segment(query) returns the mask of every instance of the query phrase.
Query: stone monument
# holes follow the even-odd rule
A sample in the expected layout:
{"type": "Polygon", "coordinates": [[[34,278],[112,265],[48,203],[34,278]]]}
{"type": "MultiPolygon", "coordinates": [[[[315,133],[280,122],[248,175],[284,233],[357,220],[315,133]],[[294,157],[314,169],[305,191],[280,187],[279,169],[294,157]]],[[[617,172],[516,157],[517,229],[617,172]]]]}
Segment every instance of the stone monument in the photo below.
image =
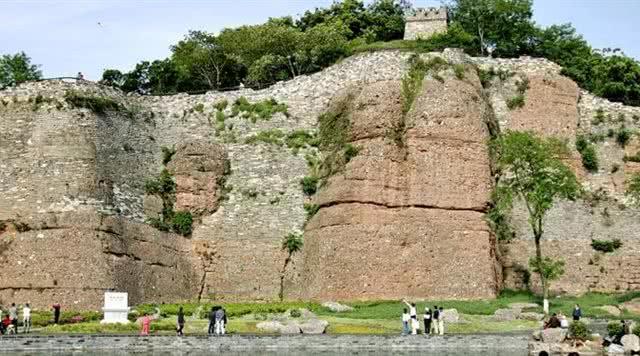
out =
{"type": "Polygon", "coordinates": [[[446,7],[435,8],[437,7],[431,7],[429,8],[419,8],[406,16],[406,20],[404,38],[406,40],[426,39],[437,33],[447,32],[448,14],[446,7]]]}
{"type": "Polygon", "coordinates": [[[102,308],[104,313],[104,317],[101,323],[129,323],[128,314],[130,310],[128,306],[128,293],[114,292],[105,292],[104,297],[104,307],[102,308]]]}

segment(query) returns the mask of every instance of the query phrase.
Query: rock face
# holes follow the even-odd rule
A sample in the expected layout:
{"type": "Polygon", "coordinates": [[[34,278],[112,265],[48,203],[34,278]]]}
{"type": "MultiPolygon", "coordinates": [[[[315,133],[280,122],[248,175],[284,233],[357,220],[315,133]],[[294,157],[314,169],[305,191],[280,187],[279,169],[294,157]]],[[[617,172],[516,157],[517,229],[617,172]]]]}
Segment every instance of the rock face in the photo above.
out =
{"type": "Polygon", "coordinates": [[[640,339],[637,335],[629,334],[628,335],[624,335],[621,340],[625,352],[636,352],[640,351],[640,339]]]}
{"type": "Polygon", "coordinates": [[[560,328],[551,328],[545,329],[541,332],[541,339],[543,342],[552,344],[555,343],[562,343],[566,339],[567,335],[567,330],[560,328]]]}
{"type": "Polygon", "coordinates": [[[304,298],[329,299],[350,299],[453,296],[457,298],[494,297],[500,285],[500,270],[497,265],[493,238],[484,219],[491,188],[491,179],[486,142],[490,136],[482,115],[488,109],[481,98],[478,79],[468,71],[469,80],[465,81],[455,80],[450,72],[443,83],[427,78],[410,112],[403,118],[400,81],[381,82],[354,89],[353,100],[350,104],[351,142],[359,148],[359,154],[348,163],[343,173],[333,176],[319,193],[316,202],[321,208],[306,227],[302,278],[307,284],[302,294],[304,298]],[[405,129],[400,146],[388,133],[404,120],[405,129]]]}

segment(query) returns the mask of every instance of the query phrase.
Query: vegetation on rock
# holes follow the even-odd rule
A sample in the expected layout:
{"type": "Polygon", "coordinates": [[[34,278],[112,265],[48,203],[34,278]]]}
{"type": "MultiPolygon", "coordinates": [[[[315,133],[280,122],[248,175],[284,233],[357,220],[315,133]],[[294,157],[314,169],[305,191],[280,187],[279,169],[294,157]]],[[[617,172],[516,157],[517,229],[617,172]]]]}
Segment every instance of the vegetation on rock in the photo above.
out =
{"type": "Polygon", "coordinates": [[[109,112],[119,112],[124,113],[129,117],[133,117],[134,113],[122,104],[112,98],[104,96],[99,96],[94,94],[81,92],[74,90],[69,90],[65,92],[64,99],[72,108],[85,108],[90,110],[99,115],[105,115],[109,112]]]}
{"type": "Polygon", "coordinates": [[[287,267],[291,262],[293,255],[301,250],[303,246],[303,238],[302,234],[294,233],[288,233],[284,238],[282,242],[282,250],[287,253],[281,272],[280,279],[280,283],[279,298],[281,302],[284,298],[284,282],[286,270],[287,267]]]}
{"type": "Polygon", "coordinates": [[[621,240],[617,239],[609,240],[602,240],[592,239],[591,245],[594,250],[607,253],[608,252],[612,252],[616,250],[622,246],[622,244],[621,240]]]}
{"type": "Polygon", "coordinates": [[[599,164],[597,155],[595,147],[584,135],[579,135],[576,137],[576,141],[575,145],[577,150],[580,154],[582,159],[582,164],[588,171],[593,172],[597,172],[599,164]]]}
{"type": "Polygon", "coordinates": [[[278,103],[274,98],[267,99],[257,103],[251,103],[244,97],[240,97],[232,104],[232,112],[231,116],[237,116],[241,113],[243,118],[249,119],[255,123],[259,119],[267,120],[273,117],[274,114],[278,113],[282,113],[288,116],[287,105],[282,103],[278,103]]]}

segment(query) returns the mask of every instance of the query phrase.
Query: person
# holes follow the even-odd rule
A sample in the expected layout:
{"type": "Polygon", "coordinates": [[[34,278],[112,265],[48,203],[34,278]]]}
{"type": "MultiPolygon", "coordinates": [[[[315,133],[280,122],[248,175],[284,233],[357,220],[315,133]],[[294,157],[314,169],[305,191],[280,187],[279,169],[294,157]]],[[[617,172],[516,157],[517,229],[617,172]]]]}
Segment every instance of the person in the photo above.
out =
{"type": "Polygon", "coordinates": [[[573,320],[575,321],[579,321],[582,316],[582,313],[579,305],[577,304],[576,304],[573,311],[572,316],[573,314],[573,320]]]}
{"type": "Polygon", "coordinates": [[[432,317],[432,334],[434,335],[438,335],[439,333],[439,331],[438,326],[439,326],[438,322],[440,313],[438,307],[436,306],[434,306],[432,317]]]}
{"type": "MultiPolygon", "coordinates": [[[[10,319],[8,319],[8,315],[6,315],[7,320],[6,321],[8,322],[5,322],[5,319],[0,320],[0,335],[4,335],[6,332],[6,330],[9,323],[10,325],[10,319]]],[[[1,309],[0,312],[0,319],[2,315],[1,309]]]]}
{"type": "Polygon", "coordinates": [[[84,76],[83,76],[82,72],[78,72],[76,79],[77,82],[83,81],[84,80],[84,76]]]}
{"type": "Polygon", "coordinates": [[[408,312],[407,308],[404,308],[403,311],[402,318],[402,322],[403,326],[402,335],[407,335],[409,332],[409,327],[410,315],[408,312]]]}
{"type": "Polygon", "coordinates": [[[149,313],[144,313],[143,317],[141,319],[141,330],[140,335],[143,336],[148,336],[150,333],[150,327],[152,319],[148,314],[149,313]]]}
{"type": "Polygon", "coordinates": [[[568,329],[569,325],[569,323],[565,315],[561,313],[559,315],[560,327],[564,329],[568,329]]]}
{"type": "Polygon", "coordinates": [[[54,324],[56,324],[57,325],[59,323],[61,307],[60,304],[56,303],[51,307],[53,308],[54,316],[54,324]]]}
{"type": "Polygon", "coordinates": [[[438,324],[439,333],[440,335],[444,335],[444,311],[442,305],[439,309],[438,322],[439,326],[438,324]]]}
{"type": "Polygon", "coordinates": [[[425,307],[425,312],[423,316],[424,322],[424,333],[425,335],[429,335],[431,331],[431,328],[432,314],[429,308],[430,307],[425,307]]]}
{"type": "Polygon", "coordinates": [[[183,310],[183,309],[182,305],[179,309],[177,317],[177,334],[178,336],[182,336],[184,335],[183,331],[185,323],[185,318],[183,310]]]}
{"type": "Polygon", "coordinates": [[[12,324],[17,335],[18,327],[18,312],[15,303],[12,303],[10,308],[9,309],[9,316],[11,320],[11,324],[12,324]]]}
{"type": "Polygon", "coordinates": [[[215,331],[216,335],[224,335],[225,333],[225,325],[227,320],[226,317],[226,313],[224,309],[225,308],[220,307],[216,310],[215,315],[215,331]]]}
{"type": "Polygon", "coordinates": [[[28,304],[27,302],[23,308],[23,329],[24,333],[29,333],[31,328],[31,309],[29,303],[28,304]]]}
{"type": "Polygon", "coordinates": [[[3,318],[2,320],[2,333],[9,333],[11,327],[12,329],[12,326],[13,328],[11,319],[9,315],[9,314],[5,314],[4,320],[3,318]]]}
{"type": "Polygon", "coordinates": [[[411,333],[412,335],[416,335],[419,334],[420,330],[420,325],[417,319],[418,318],[410,318],[411,326],[411,333]]]}
{"type": "Polygon", "coordinates": [[[547,322],[544,327],[545,329],[552,328],[560,328],[561,326],[561,324],[556,314],[557,313],[553,313],[549,320],[547,322]]]}
{"type": "Polygon", "coordinates": [[[405,300],[402,301],[409,307],[410,321],[411,334],[416,335],[419,329],[419,324],[417,320],[417,311],[416,304],[414,303],[409,303],[405,300]]]}
{"type": "Polygon", "coordinates": [[[209,335],[213,335],[215,331],[215,315],[217,308],[214,306],[209,314],[209,320],[208,333],[209,335]]]}

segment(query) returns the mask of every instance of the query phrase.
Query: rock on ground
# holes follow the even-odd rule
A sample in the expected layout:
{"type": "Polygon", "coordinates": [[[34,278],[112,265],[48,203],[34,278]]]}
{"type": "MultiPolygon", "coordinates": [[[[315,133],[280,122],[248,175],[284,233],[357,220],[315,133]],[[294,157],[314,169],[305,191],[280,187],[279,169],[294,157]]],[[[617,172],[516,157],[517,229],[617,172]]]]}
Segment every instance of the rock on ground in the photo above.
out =
{"type": "Polygon", "coordinates": [[[509,321],[516,320],[520,314],[520,311],[515,309],[499,309],[494,312],[494,317],[493,315],[494,320],[499,321],[509,321]]]}
{"type": "Polygon", "coordinates": [[[544,329],[541,333],[541,338],[543,342],[548,343],[559,343],[563,342],[566,338],[567,334],[567,330],[566,329],[558,328],[550,328],[548,329],[544,329]]]}
{"type": "Polygon", "coordinates": [[[329,324],[327,321],[319,319],[310,319],[298,324],[300,329],[303,334],[324,334],[329,324]]]}
{"type": "Polygon", "coordinates": [[[543,319],[544,318],[544,314],[532,312],[522,312],[524,313],[520,313],[517,318],[522,320],[539,321],[543,319]]]}
{"type": "Polygon", "coordinates": [[[637,314],[640,314],[640,298],[636,298],[632,300],[624,303],[622,305],[623,308],[628,310],[629,312],[637,314]]]}
{"type": "Polygon", "coordinates": [[[298,325],[286,323],[283,323],[279,321],[264,321],[266,322],[261,322],[256,325],[257,329],[269,332],[283,334],[297,334],[301,333],[300,327],[298,325]]]}
{"type": "Polygon", "coordinates": [[[640,339],[637,335],[629,334],[628,335],[624,335],[621,340],[625,352],[640,351],[640,339]]]}
{"type": "Polygon", "coordinates": [[[539,305],[535,303],[511,303],[507,306],[511,309],[521,309],[519,310],[530,308],[535,308],[539,307],[539,305]]]}
{"type": "Polygon", "coordinates": [[[444,321],[447,323],[456,323],[460,321],[459,312],[455,309],[446,309],[443,311],[444,317],[444,321]]]}
{"type": "Polygon", "coordinates": [[[621,313],[620,309],[614,306],[608,305],[604,306],[599,307],[599,309],[603,310],[610,314],[614,316],[620,316],[621,314],[621,313]]]}
{"type": "Polygon", "coordinates": [[[354,310],[354,308],[347,305],[342,304],[335,302],[326,302],[322,304],[322,306],[327,308],[333,312],[345,312],[354,310]]]}

